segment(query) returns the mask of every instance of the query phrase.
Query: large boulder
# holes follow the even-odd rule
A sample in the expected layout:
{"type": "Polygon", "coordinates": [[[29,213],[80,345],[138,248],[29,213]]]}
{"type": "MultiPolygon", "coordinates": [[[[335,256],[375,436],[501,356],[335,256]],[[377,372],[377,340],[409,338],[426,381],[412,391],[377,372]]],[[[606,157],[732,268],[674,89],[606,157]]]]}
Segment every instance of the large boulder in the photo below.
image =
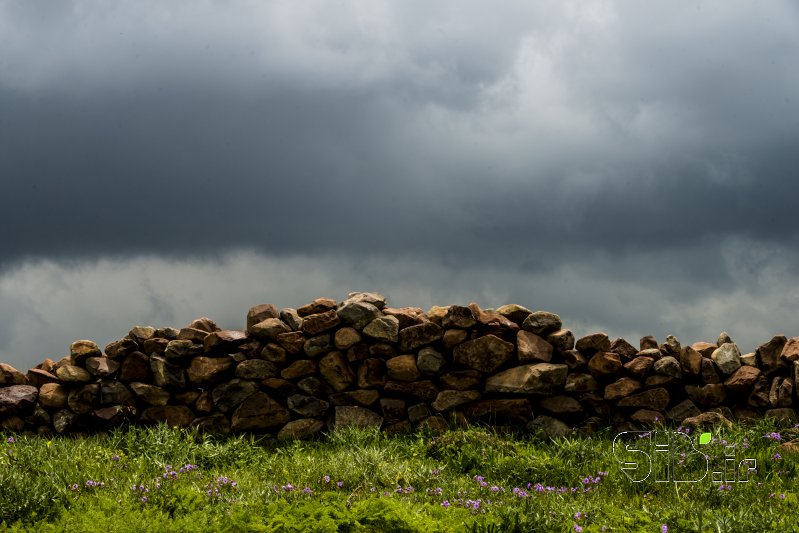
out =
{"type": "Polygon", "coordinates": [[[237,432],[246,431],[258,432],[286,424],[291,418],[290,412],[267,394],[258,390],[249,396],[241,403],[232,416],[231,425],[232,430],[237,432]]]}
{"type": "Polygon", "coordinates": [[[455,362],[468,366],[476,370],[486,373],[491,373],[506,363],[510,360],[514,350],[514,345],[499,338],[493,335],[488,335],[469,341],[465,342],[459,345],[454,349],[453,354],[455,362]]]}
{"type": "Polygon", "coordinates": [[[8,387],[0,388],[0,417],[7,417],[22,414],[26,414],[33,410],[38,398],[38,388],[28,385],[13,385],[8,387]]]}
{"type": "Polygon", "coordinates": [[[564,386],[569,368],[564,364],[537,363],[539,364],[523,365],[509,369],[487,378],[485,385],[485,392],[495,392],[525,394],[551,394],[564,386]]]}

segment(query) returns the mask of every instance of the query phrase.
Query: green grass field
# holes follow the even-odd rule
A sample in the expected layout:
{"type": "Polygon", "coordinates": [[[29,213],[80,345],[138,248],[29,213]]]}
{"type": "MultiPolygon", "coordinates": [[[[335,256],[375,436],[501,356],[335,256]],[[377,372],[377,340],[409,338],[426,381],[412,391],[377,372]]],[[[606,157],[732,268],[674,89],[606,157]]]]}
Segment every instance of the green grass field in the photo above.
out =
{"type": "MultiPolygon", "coordinates": [[[[508,436],[477,428],[444,433],[388,437],[369,430],[338,431],[317,442],[279,443],[247,437],[210,437],[165,427],[128,429],[90,438],[29,438],[4,435],[0,444],[0,519],[7,530],[66,531],[386,531],[526,531],[799,531],[797,504],[797,456],[780,445],[799,436],[799,428],[779,429],[765,421],[753,425],[711,430],[713,439],[705,445],[693,434],[694,447],[707,455],[710,466],[723,465],[724,442],[737,444],[737,459],[756,458],[757,470],[746,483],[713,483],[710,474],[696,483],[655,482],[653,476],[636,484],[625,475],[612,450],[614,433],[609,430],[593,436],[552,441],[532,436],[508,436]]],[[[683,478],[699,477],[705,465],[698,453],[691,464],[672,447],[676,467],[683,478]]],[[[649,450],[647,438],[638,438],[639,449],[649,450]]]]}

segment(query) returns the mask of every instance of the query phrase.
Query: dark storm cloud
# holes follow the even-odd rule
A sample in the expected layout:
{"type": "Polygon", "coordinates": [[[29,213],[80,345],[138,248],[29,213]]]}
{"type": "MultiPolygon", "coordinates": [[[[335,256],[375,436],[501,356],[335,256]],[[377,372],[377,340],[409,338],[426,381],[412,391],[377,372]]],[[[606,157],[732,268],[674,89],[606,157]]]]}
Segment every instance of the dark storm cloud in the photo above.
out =
{"type": "MultiPolygon", "coordinates": [[[[525,298],[558,307],[580,327],[611,327],[644,334],[648,324],[667,319],[691,335],[709,335],[692,325],[700,312],[680,314],[681,306],[759,302],[761,319],[778,322],[764,299],[780,295],[778,307],[789,308],[797,230],[793,217],[799,162],[799,74],[794,66],[799,37],[799,14],[792,3],[706,2],[688,5],[622,2],[510,2],[487,9],[483,3],[266,3],[76,2],[6,2],[0,5],[0,226],[4,229],[0,267],[7,280],[0,317],[23,316],[0,327],[0,341],[18,348],[33,324],[60,331],[38,290],[54,291],[63,277],[74,301],[84,279],[126,277],[122,285],[137,293],[136,316],[189,321],[190,298],[160,282],[188,268],[196,286],[208,286],[231,255],[246,249],[276,272],[291,264],[310,277],[315,272],[304,260],[324,256],[330,268],[313,288],[373,282],[406,305],[417,305],[410,296],[470,299],[469,290],[478,290],[487,306],[525,298]],[[609,317],[600,303],[616,295],[624,309],[609,317]],[[119,265],[140,261],[150,265],[149,279],[119,265]],[[437,273],[422,280],[402,260],[437,273]],[[634,298],[659,301],[657,308],[630,304],[634,298]],[[419,292],[408,279],[437,290],[419,292]],[[30,294],[13,289],[24,278],[30,294]]],[[[713,326],[741,317],[726,309],[705,320],[713,326]]],[[[224,313],[252,303],[231,296],[224,313]]],[[[255,284],[256,273],[249,271],[242,279],[255,284]]],[[[301,303],[284,292],[287,306],[301,303]]]]}

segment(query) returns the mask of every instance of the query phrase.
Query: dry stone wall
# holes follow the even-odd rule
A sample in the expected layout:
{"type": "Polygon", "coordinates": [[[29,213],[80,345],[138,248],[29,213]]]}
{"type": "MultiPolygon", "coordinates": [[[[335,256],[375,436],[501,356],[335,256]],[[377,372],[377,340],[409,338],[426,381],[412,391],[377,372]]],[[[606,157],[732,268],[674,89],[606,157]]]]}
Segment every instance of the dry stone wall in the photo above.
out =
{"type": "Polygon", "coordinates": [[[342,303],[323,297],[296,309],[263,304],[248,310],[245,330],[222,330],[209,318],[199,318],[182,329],[135,326],[126,337],[101,348],[89,339],[72,342],[69,355],[57,362],[47,359],[25,374],[6,364],[0,364],[0,424],[4,430],[37,434],[87,433],[132,423],[195,427],[207,432],[248,432],[274,435],[280,438],[309,438],[331,428],[351,425],[380,427],[387,432],[404,432],[420,427],[436,429],[480,423],[543,431],[554,436],[577,430],[588,433],[603,425],[629,430],[667,421],[691,426],[766,416],[793,423],[796,419],[796,383],[799,376],[799,338],[777,336],[745,356],[724,332],[715,343],[698,342],[686,347],[671,335],[661,345],[652,336],[641,339],[638,348],[623,339],[612,340],[603,332],[576,339],[555,314],[507,304],[495,310],[481,310],[477,305],[422,308],[389,308],[384,297],[374,293],[352,293],[342,303]]]}

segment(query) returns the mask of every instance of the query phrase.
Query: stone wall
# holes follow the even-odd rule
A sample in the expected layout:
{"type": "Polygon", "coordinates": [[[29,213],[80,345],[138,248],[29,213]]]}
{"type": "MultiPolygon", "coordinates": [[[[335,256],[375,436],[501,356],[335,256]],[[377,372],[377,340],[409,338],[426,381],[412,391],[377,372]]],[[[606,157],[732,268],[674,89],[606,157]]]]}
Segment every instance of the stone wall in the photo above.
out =
{"type": "Polygon", "coordinates": [[[269,433],[281,438],[306,438],[339,425],[381,426],[388,433],[479,423],[540,430],[555,436],[576,428],[587,434],[601,426],[630,429],[665,421],[690,425],[770,415],[781,420],[795,422],[796,380],[799,375],[799,338],[775,337],[752,353],[743,355],[725,332],[716,343],[698,342],[686,347],[671,335],[660,345],[652,336],[641,339],[638,347],[600,332],[576,339],[555,314],[512,305],[482,311],[477,305],[434,307],[426,312],[418,308],[389,308],[382,296],[372,293],[353,293],[341,303],[323,297],[294,310],[263,303],[248,310],[245,330],[221,330],[208,318],[197,319],[183,329],[134,326],[127,336],[100,349],[94,342],[82,339],[71,344],[70,355],[57,362],[48,359],[24,374],[6,364],[0,364],[0,423],[5,430],[40,434],[93,432],[128,423],[196,426],[204,431],[269,433]]]}

